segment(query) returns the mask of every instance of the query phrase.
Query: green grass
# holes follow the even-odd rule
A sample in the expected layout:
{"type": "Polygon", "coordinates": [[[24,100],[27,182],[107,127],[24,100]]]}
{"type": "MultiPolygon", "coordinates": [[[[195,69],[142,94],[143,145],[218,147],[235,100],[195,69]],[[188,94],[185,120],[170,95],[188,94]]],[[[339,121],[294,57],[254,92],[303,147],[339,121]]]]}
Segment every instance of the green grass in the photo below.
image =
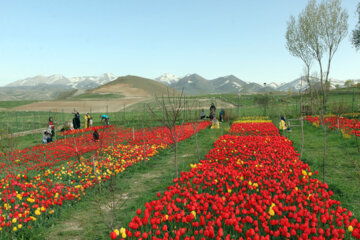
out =
{"type": "MultiPolygon", "coordinates": [[[[218,106],[223,102],[234,104],[235,108],[229,109],[225,109],[239,116],[251,116],[268,115],[274,117],[279,117],[279,114],[285,113],[289,117],[295,117],[300,115],[300,97],[294,93],[290,95],[285,93],[269,93],[272,100],[266,110],[255,103],[256,94],[250,95],[220,94],[197,96],[186,96],[186,106],[189,108],[198,108],[194,111],[193,116],[198,116],[200,109],[202,108],[208,111],[211,102],[218,106]]],[[[14,132],[18,132],[47,127],[48,118],[52,116],[57,124],[62,124],[66,121],[71,121],[73,117],[72,113],[52,112],[53,111],[44,112],[26,111],[20,112],[0,111],[0,131],[14,132]]],[[[138,127],[142,127],[142,122],[152,121],[149,107],[155,110],[158,106],[153,99],[145,102],[137,103],[118,112],[108,113],[111,124],[125,125],[134,124],[138,127]]],[[[332,90],[329,94],[327,108],[329,112],[333,111],[334,107],[342,102],[347,112],[360,112],[360,90],[358,89],[344,89],[332,90]]],[[[72,98],[76,100],[86,101],[86,99],[112,99],[122,97],[122,95],[116,94],[105,94],[85,93],[72,98]]],[[[132,84],[136,87],[140,86],[144,81],[140,78],[131,76],[120,78],[119,82],[127,84],[134,80],[132,84]]],[[[31,101],[8,101],[4,102],[0,102],[0,106],[9,108],[16,105],[21,105],[31,103],[31,101]]],[[[95,125],[101,125],[99,117],[100,113],[92,113],[95,125]]],[[[146,90],[150,90],[157,87],[156,82],[146,90]]],[[[304,97],[304,103],[309,105],[309,97],[304,97]]],[[[82,113],[81,120],[84,121],[83,117],[85,113],[82,113]]]]}
{"type": "Polygon", "coordinates": [[[26,105],[26,104],[30,104],[34,102],[37,102],[37,100],[25,100],[21,101],[0,101],[0,108],[10,108],[26,105]]]}
{"type": "MultiPolygon", "coordinates": [[[[86,196],[78,203],[74,205],[68,204],[57,211],[55,215],[34,228],[22,237],[33,239],[108,239],[112,229],[105,223],[109,221],[110,211],[105,210],[109,203],[116,201],[118,207],[114,208],[115,216],[114,227],[118,228],[127,225],[131,218],[135,216],[136,209],[140,208],[144,209],[145,202],[155,199],[157,192],[162,192],[171,184],[175,176],[174,167],[174,157],[172,149],[166,149],[146,162],[142,162],[128,168],[123,173],[116,176],[113,180],[116,184],[105,183],[102,187],[102,193],[100,193],[98,188],[88,190],[86,196]],[[115,187],[115,195],[109,190],[111,186],[115,187]],[[102,212],[105,217],[104,219],[100,213],[100,206],[103,208],[102,212]]],[[[190,169],[190,163],[197,162],[195,143],[195,135],[189,139],[179,143],[178,154],[179,171],[186,171],[190,169]]],[[[206,129],[198,134],[199,145],[201,159],[204,159],[205,154],[213,147],[213,143],[218,137],[224,133],[223,129],[216,130],[206,129]]]]}
{"type": "MultiPolygon", "coordinates": [[[[340,134],[335,131],[327,132],[327,147],[325,167],[325,182],[329,185],[329,189],[334,192],[334,199],[341,201],[341,206],[345,207],[353,212],[358,219],[360,215],[360,155],[357,151],[356,143],[354,136],[350,139],[344,139],[340,134]]],[[[317,178],[322,181],[322,176],[323,170],[322,166],[323,158],[323,128],[316,128],[307,122],[304,127],[304,137],[305,141],[303,153],[303,162],[308,163],[312,171],[318,170],[317,178]]],[[[292,140],[296,149],[300,152],[301,142],[301,131],[300,127],[293,127],[292,132],[286,133],[287,137],[292,140]]],[[[273,122],[278,125],[276,121],[273,122]]]]}
{"type": "Polygon", "coordinates": [[[16,141],[17,147],[19,149],[21,149],[33,146],[38,144],[42,144],[42,141],[43,137],[42,133],[37,133],[35,134],[31,134],[24,136],[17,137],[15,141],[16,141]]]}
{"type": "Polygon", "coordinates": [[[85,93],[75,96],[71,97],[71,99],[79,100],[88,99],[94,100],[95,99],[112,99],[123,98],[124,96],[120,94],[103,94],[89,93],[85,93]]]}

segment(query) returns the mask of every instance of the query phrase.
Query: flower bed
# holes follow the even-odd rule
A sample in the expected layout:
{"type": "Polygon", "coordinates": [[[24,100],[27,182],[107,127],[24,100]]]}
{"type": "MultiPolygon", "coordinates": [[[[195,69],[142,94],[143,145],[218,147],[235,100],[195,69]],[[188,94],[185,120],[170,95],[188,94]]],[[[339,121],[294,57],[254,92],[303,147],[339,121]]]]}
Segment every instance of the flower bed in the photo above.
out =
{"type": "MultiPolygon", "coordinates": [[[[263,124],[241,125],[244,130],[238,131],[242,134],[246,132],[253,133],[254,126],[258,125],[261,136],[244,136],[226,135],[221,137],[214,143],[214,147],[207,155],[205,160],[193,165],[191,171],[181,173],[181,177],[174,180],[174,184],[170,186],[162,193],[157,193],[157,199],[146,203],[144,209],[137,209],[136,214],[126,228],[116,229],[109,235],[113,239],[271,239],[349,239],[353,237],[360,240],[360,224],[350,211],[340,206],[340,202],[330,198],[334,194],[328,189],[328,185],[315,178],[308,165],[300,161],[291,141],[274,131],[268,132],[263,124]]],[[[233,126],[234,130],[239,127],[233,126]]]]}
{"type": "Polygon", "coordinates": [[[229,132],[233,134],[242,135],[265,136],[268,135],[279,135],[279,131],[276,127],[272,122],[259,122],[255,123],[251,122],[245,122],[243,123],[236,123],[232,124],[232,125],[229,132]]]}
{"type": "MultiPolygon", "coordinates": [[[[0,186],[1,190],[0,195],[0,236],[8,236],[9,232],[24,231],[23,224],[31,228],[36,221],[46,219],[48,215],[53,213],[57,206],[61,206],[65,202],[77,202],[85,194],[85,190],[94,186],[123,171],[128,167],[140,161],[147,160],[160,150],[174,143],[170,139],[170,131],[164,127],[132,131],[128,129],[109,127],[100,132],[100,141],[92,141],[92,133],[86,133],[76,138],[68,138],[49,144],[44,144],[2,155],[0,186]],[[92,156],[84,158],[82,154],[92,152],[92,156]]],[[[209,126],[210,122],[201,122],[195,130],[191,124],[185,124],[176,127],[180,133],[178,141],[185,140],[195,133],[209,126]]]]}
{"type": "Polygon", "coordinates": [[[63,132],[60,132],[59,135],[61,136],[76,135],[82,133],[88,132],[96,130],[105,129],[103,128],[113,127],[113,125],[108,125],[110,126],[97,126],[89,128],[79,129],[68,130],[63,132]]]}
{"type": "MultiPolygon", "coordinates": [[[[348,135],[349,136],[355,135],[360,138],[360,121],[356,119],[349,119],[344,117],[328,116],[329,117],[325,117],[325,124],[331,129],[340,129],[345,137],[348,135]]],[[[309,116],[305,117],[305,121],[306,120],[313,124],[314,126],[319,127],[321,123],[319,117],[317,116],[309,116]]]]}

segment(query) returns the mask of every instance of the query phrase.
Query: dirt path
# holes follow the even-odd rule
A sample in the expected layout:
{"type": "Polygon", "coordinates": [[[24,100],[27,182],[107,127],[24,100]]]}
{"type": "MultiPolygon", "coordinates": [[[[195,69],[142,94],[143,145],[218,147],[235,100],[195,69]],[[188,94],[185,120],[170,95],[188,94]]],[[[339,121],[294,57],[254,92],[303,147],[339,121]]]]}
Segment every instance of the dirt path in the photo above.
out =
{"type": "MultiPolygon", "coordinates": [[[[95,195],[91,199],[87,199],[79,203],[72,209],[68,209],[64,211],[54,225],[41,234],[44,239],[56,240],[61,239],[73,240],[86,239],[103,239],[108,237],[111,230],[107,223],[110,222],[112,212],[116,213],[115,222],[114,226],[117,228],[124,226],[135,214],[136,208],[142,208],[145,202],[156,198],[156,193],[164,191],[169,184],[172,184],[172,180],[174,176],[174,160],[173,151],[169,149],[160,154],[147,162],[138,164],[126,170],[122,175],[117,178],[116,190],[115,194],[102,194],[105,196],[95,195]],[[117,206],[112,209],[112,205],[117,206]]],[[[188,170],[190,163],[197,162],[195,144],[195,139],[191,138],[179,144],[179,151],[178,155],[179,169],[188,170]]],[[[207,129],[199,133],[198,138],[201,147],[200,148],[201,157],[204,158],[205,154],[212,148],[214,142],[223,131],[207,129]]]]}

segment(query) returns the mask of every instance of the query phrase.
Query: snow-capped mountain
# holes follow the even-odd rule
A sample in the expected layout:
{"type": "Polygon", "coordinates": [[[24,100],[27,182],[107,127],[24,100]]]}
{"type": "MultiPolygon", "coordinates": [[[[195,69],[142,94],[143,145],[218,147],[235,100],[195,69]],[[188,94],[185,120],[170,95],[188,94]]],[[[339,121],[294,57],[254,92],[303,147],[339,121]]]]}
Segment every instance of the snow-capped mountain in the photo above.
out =
{"type": "Polygon", "coordinates": [[[180,78],[178,77],[173,74],[166,73],[166,74],[161,75],[161,76],[154,79],[155,80],[159,82],[164,83],[166,85],[168,85],[178,82],[180,78]]]}
{"type": "Polygon", "coordinates": [[[48,77],[40,75],[36,75],[38,76],[22,79],[23,80],[18,80],[14,82],[7,85],[7,87],[11,87],[30,86],[35,86],[43,84],[52,84],[50,83],[55,81],[53,80],[59,80],[59,75],[52,75],[48,77]]]}
{"type": "MultiPolygon", "coordinates": [[[[303,78],[302,87],[301,85],[301,79],[299,78],[287,83],[280,83],[271,82],[266,84],[262,83],[247,82],[232,75],[221,77],[211,80],[206,79],[197,74],[188,74],[181,78],[178,77],[173,74],[164,74],[155,79],[155,80],[179,91],[184,90],[184,94],[191,94],[195,95],[202,94],[229,93],[252,93],[257,92],[288,91],[297,92],[301,89],[303,91],[308,88],[307,84],[303,78]]],[[[38,75],[38,76],[27,78],[13,82],[4,87],[8,92],[10,88],[15,88],[19,89],[47,87],[64,90],[75,89],[90,89],[95,88],[117,79],[117,76],[109,73],[105,73],[98,76],[67,77],[63,75],[58,74],[47,76],[38,75]]],[[[346,81],[330,79],[331,88],[338,88],[344,87],[346,81]]],[[[317,79],[313,78],[312,77],[311,82],[316,85],[317,79]]],[[[358,80],[353,80],[355,84],[360,82],[359,78],[358,80]]]]}
{"type": "MultiPolygon", "coordinates": [[[[305,79],[303,78],[298,78],[290,82],[283,84],[282,85],[277,87],[276,90],[281,91],[290,91],[288,90],[295,92],[299,92],[299,90],[303,91],[308,88],[308,86],[305,79]]],[[[311,78],[310,81],[312,83],[316,82],[317,81],[315,78],[311,78]]]]}
{"type": "Polygon", "coordinates": [[[59,86],[66,88],[83,89],[87,89],[94,88],[107,83],[116,79],[118,77],[110,73],[105,73],[99,76],[90,76],[74,77],[68,78],[63,75],[59,74],[52,75],[48,76],[44,76],[40,75],[16,81],[7,85],[6,87],[32,87],[40,85],[59,86]]]}

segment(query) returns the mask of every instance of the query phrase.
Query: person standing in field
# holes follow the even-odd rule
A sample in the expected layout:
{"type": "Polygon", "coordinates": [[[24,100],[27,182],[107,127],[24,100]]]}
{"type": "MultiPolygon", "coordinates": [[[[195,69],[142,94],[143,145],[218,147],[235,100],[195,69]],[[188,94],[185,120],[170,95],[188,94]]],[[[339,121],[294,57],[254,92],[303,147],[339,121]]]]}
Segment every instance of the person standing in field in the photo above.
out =
{"type": "Polygon", "coordinates": [[[101,115],[100,117],[103,122],[104,120],[104,126],[108,126],[109,124],[109,116],[104,114],[105,115],[101,115]]]}
{"type": "Polygon", "coordinates": [[[80,124],[81,124],[80,120],[80,116],[79,112],[74,112],[74,117],[73,121],[74,125],[74,129],[80,129],[80,124]]]}
{"type": "Polygon", "coordinates": [[[224,121],[225,114],[225,110],[223,109],[221,109],[219,113],[219,121],[222,122],[224,121]]]}
{"type": "Polygon", "coordinates": [[[209,116],[210,120],[213,120],[215,118],[216,114],[216,108],[213,102],[210,107],[210,112],[209,116]]]}
{"type": "Polygon", "coordinates": [[[52,140],[52,139],[55,135],[55,127],[54,122],[52,117],[49,117],[48,130],[48,131],[51,135],[51,142],[52,140]]]}
{"type": "Polygon", "coordinates": [[[88,128],[90,128],[90,123],[91,115],[90,117],[89,113],[87,113],[84,118],[85,120],[85,126],[86,130],[88,128]]]}

